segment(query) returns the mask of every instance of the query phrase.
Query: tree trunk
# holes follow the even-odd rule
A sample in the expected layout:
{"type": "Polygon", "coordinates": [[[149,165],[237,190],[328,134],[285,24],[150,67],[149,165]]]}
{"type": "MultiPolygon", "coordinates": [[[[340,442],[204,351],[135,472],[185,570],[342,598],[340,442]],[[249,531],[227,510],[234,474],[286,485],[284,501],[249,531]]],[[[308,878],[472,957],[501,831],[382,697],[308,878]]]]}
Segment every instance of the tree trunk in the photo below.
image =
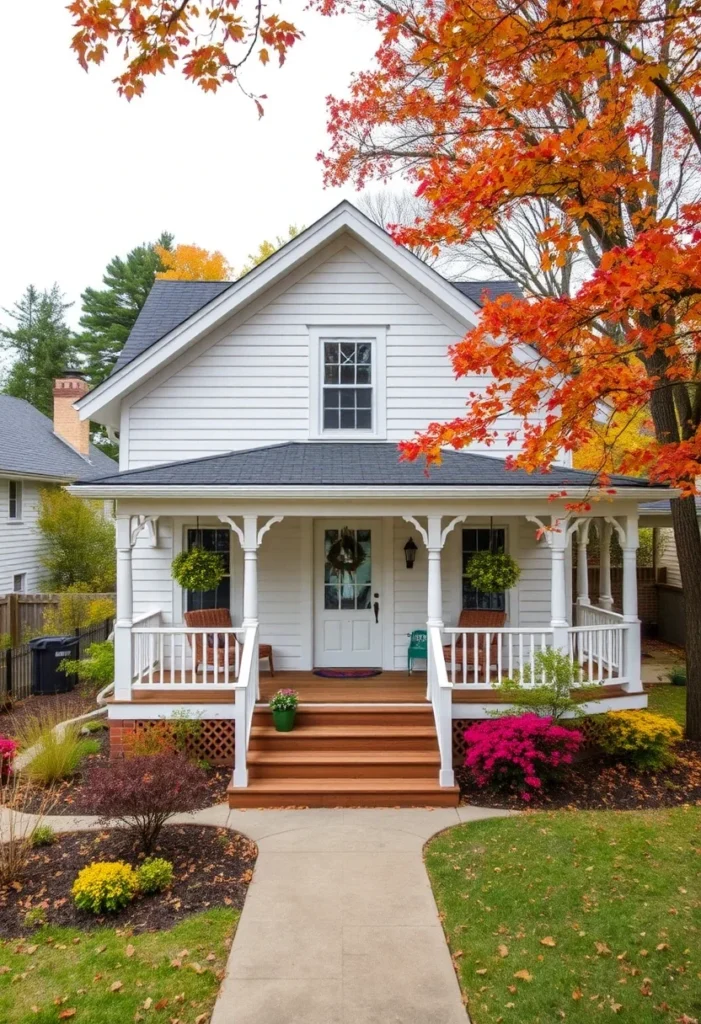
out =
{"type": "Polygon", "coordinates": [[[694,498],[673,499],[671,503],[674,535],[681,576],[685,611],[686,631],[685,643],[686,651],[687,689],[686,697],[687,713],[686,733],[690,739],[701,739],[701,539],[694,498]]]}
{"type": "MultiPolygon", "coordinates": [[[[671,509],[674,537],[681,575],[685,612],[685,637],[687,690],[686,694],[687,716],[686,735],[692,739],[701,739],[701,539],[694,498],[688,498],[671,500],[671,509]]],[[[679,441],[679,428],[671,388],[667,387],[653,390],[650,402],[650,408],[657,439],[662,445],[679,441]]],[[[666,360],[662,353],[657,352],[646,363],[648,374],[664,379],[666,370],[666,360]]]]}

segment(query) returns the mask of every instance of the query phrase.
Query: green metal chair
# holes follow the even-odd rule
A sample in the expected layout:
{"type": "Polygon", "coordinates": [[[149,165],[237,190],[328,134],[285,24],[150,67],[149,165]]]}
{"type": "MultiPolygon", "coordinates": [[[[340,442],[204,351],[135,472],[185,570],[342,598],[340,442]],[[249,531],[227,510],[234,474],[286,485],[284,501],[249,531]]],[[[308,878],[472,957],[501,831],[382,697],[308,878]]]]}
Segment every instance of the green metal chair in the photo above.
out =
{"type": "Polygon", "coordinates": [[[412,631],[409,635],[408,660],[408,675],[412,674],[413,661],[417,659],[422,660],[427,660],[427,631],[424,629],[412,631]]]}

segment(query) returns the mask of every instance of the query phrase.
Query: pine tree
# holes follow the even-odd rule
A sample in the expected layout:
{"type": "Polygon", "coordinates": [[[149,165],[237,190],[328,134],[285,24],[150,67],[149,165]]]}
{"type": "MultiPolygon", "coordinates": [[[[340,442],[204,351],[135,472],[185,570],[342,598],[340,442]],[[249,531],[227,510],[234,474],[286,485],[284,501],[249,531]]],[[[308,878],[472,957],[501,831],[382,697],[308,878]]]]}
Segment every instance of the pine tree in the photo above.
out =
{"type": "Polygon", "coordinates": [[[62,374],[74,362],[75,352],[73,335],[65,322],[65,311],[72,305],[65,302],[57,284],[49,290],[40,292],[31,284],[12,310],[4,310],[14,322],[13,326],[0,327],[0,336],[13,361],[4,378],[2,389],[5,394],[26,400],[46,415],[51,416],[53,407],[52,389],[54,379],[62,374]]]}
{"type": "Polygon", "coordinates": [[[165,269],[155,247],[171,250],[173,236],[164,232],[155,243],[139,245],[124,258],[117,256],[108,263],[103,279],[104,289],[87,288],[82,295],[82,313],[80,324],[85,332],[79,336],[78,343],[85,364],[85,371],[92,385],[96,385],[108,376],[132,328],[153,284],[156,273],[165,269]]]}

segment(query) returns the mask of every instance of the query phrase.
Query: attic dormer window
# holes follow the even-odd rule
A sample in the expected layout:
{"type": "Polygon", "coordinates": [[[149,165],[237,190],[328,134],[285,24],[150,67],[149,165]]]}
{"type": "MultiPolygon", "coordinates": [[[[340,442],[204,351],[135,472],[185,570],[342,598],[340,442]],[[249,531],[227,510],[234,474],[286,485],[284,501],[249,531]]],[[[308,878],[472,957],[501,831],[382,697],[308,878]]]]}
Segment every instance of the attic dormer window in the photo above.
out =
{"type": "Polygon", "coordinates": [[[373,430],[373,387],[372,342],[368,340],[333,339],[323,341],[323,430],[373,430]]]}

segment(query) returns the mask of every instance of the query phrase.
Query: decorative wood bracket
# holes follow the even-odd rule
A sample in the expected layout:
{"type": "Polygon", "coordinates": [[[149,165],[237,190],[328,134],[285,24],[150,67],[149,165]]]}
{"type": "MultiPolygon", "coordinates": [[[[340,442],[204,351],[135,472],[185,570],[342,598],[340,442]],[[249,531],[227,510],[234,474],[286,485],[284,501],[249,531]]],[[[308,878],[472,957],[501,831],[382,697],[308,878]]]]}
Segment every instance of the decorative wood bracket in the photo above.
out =
{"type": "Polygon", "coordinates": [[[284,516],[279,515],[270,517],[259,530],[253,532],[253,544],[249,545],[247,541],[246,532],[246,519],[251,518],[257,524],[257,517],[244,517],[244,528],[242,529],[231,516],[220,515],[219,520],[228,524],[238,537],[241,547],[245,550],[247,546],[257,549],[261,545],[263,537],[271,528],[275,524],[283,521],[284,516]]]}
{"type": "MultiPolygon", "coordinates": [[[[431,528],[426,529],[420,524],[416,518],[410,515],[404,515],[403,520],[414,526],[420,535],[427,549],[431,547],[430,538],[431,528]]],[[[442,549],[447,537],[458,523],[464,522],[467,518],[467,513],[453,518],[447,526],[440,531],[438,538],[438,548],[442,549]]],[[[442,521],[442,516],[437,516],[439,522],[442,521]]]]}
{"type": "Polygon", "coordinates": [[[449,524],[442,530],[440,542],[442,548],[448,535],[450,534],[456,525],[463,522],[467,519],[467,515],[461,515],[453,518],[449,524]]]}
{"type": "Polygon", "coordinates": [[[552,526],[549,527],[544,524],[541,519],[533,515],[526,515],[526,520],[537,525],[542,532],[542,536],[545,540],[548,546],[552,549],[556,537],[564,539],[564,543],[558,547],[566,548],[569,539],[575,531],[577,531],[581,522],[585,522],[589,523],[589,520],[584,520],[576,519],[568,524],[568,520],[563,520],[563,528],[560,530],[553,530],[552,526]]]}
{"type": "Polygon", "coordinates": [[[580,546],[587,547],[589,540],[589,536],[591,525],[593,520],[590,517],[585,519],[579,519],[575,521],[575,527],[578,532],[578,542],[580,546]]]}
{"type": "Polygon", "coordinates": [[[526,515],[526,520],[533,523],[539,527],[542,537],[546,542],[549,547],[552,547],[553,539],[551,530],[537,516],[531,515],[526,515]]]}
{"type": "Polygon", "coordinates": [[[622,548],[625,546],[626,538],[626,531],[614,516],[604,517],[604,521],[610,524],[615,531],[617,535],[622,548]]]}
{"type": "Polygon", "coordinates": [[[404,515],[403,520],[414,526],[420,535],[426,547],[428,547],[428,538],[427,531],[420,524],[416,518],[410,515],[404,515]]]}
{"type": "Polygon", "coordinates": [[[155,549],[158,545],[158,515],[140,515],[131,517],[130,522],[130,546],[134,548],[137,538],[144,529],[148,530],[150,546],[155,549]]]}

